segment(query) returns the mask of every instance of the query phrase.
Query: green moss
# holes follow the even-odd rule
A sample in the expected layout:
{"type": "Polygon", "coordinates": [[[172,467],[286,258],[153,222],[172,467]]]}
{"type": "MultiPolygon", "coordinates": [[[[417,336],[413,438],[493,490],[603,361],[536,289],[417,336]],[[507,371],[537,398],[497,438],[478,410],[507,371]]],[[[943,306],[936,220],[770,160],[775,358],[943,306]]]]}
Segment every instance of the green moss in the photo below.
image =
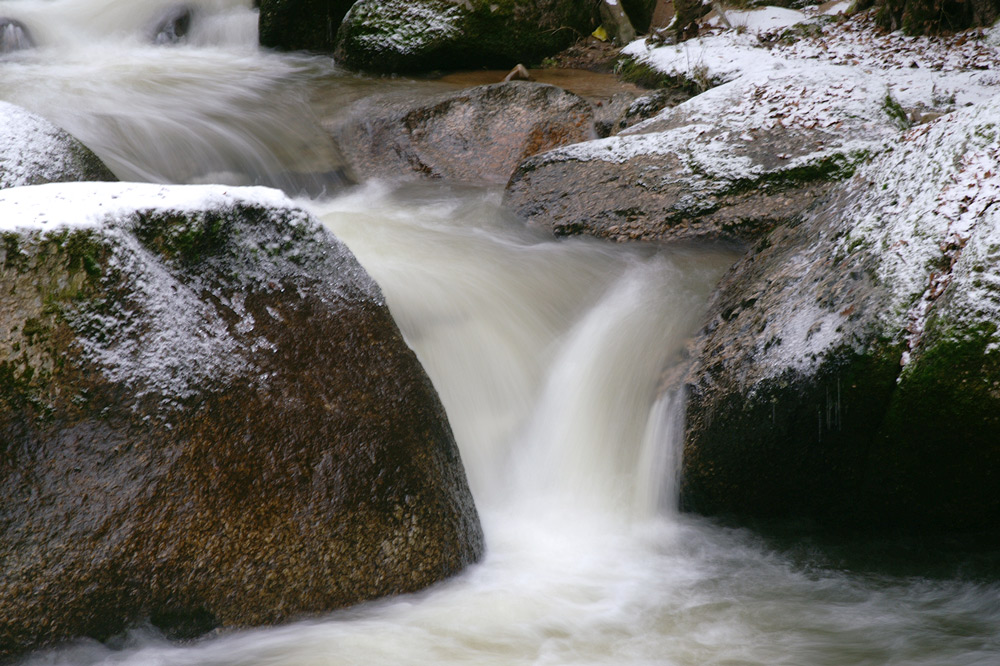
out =
{"type": "Polygon", "coordinates": [[[648,65],[631,58],[623,58],[615,65],[615,73],[620,80],[649,89],[667,89],[678,90],[692,96],[699,94],[710,88],[714,87],[722,82],[709,76],[706,70],[695,68],[691,77],[667,74],[648,65]]]}
{"type": "Polygon", "coordinates": [[[195,216],[168,216],[146,214],[140,216],[134,230],[137,237],[145,246],[168,259],[179,261],[185,264],[195,264],[210,256],[218,255],[225,247],[229,240],[231,228],[230,220],[224,216],[203,214],[195,216]]]}
{"type": "Polygon", "coordinates": [[[888,93],[883,102],[883,108],[887,114],[899,128],[904,130],[910,128],[910,122],[907,114],[900,104],[888,93]]]}

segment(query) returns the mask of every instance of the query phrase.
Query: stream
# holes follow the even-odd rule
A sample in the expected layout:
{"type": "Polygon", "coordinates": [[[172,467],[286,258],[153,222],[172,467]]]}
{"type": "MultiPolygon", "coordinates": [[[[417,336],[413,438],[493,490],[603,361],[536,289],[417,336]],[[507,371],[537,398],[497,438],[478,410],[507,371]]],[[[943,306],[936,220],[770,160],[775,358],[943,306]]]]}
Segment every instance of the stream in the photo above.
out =
{"type": "Polygon", "coordinates": [[[124,180],[175,183],[263,184],[286,189],[342,239],[381,285],[393,315],[439,391],[458,441],[488,541],[484,561],[425,592],[370,603],[274,628],[219,632],[188,643],[169,642],[150,627],[139,627],[105,644],[84,641],[27,656],[21,665],[322,666],[357,664],[561,664],[792,665],[876,664],[981,665],[1000,663],[1000,549],[891,538],[864,540],[740,528],[676,512],[676,477],[684,394],[659,388],[662,371],[698,327],[713,286],[737,256],[727,247],[639,247],[579,238],[557,241],[522,224],[500,205],[501,191],[467,185],[374,182],[343,189],[343,157],[318,125],[361,97],[389,89],[416,96],[454,84],[399,79],[371,80],[338,70],[329,59],[261,51],[256,45],[256,15],[249,0],[199,0],[185,43],[154,45],[156,22],[178,3],[173,0],[0,0],[0,18],[15,18],[28,28],[37,48],[5,55],[0,62],[0,98],[41,114],[85,142],[124,180]]]}

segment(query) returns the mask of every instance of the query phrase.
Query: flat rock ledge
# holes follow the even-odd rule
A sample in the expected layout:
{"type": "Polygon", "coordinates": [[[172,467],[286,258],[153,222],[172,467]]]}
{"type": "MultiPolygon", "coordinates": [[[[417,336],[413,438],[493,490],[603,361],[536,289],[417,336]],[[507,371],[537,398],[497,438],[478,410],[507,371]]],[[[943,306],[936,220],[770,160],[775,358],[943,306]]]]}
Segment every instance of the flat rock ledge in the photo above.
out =
{"type": "Polygon", "coordinates": [[[0,497],[0,659],[76,637],[106,638],[148,621],[171,636],[187,638],[214,628],[273,624],[386,595],[416,591],[455,573],[482,556],[483,536],[456,444],[436,392],[393,322],[378,288],[345,247],[304,211],[273,189],[75,183],[9,189],[0,194],[0,497]]]}

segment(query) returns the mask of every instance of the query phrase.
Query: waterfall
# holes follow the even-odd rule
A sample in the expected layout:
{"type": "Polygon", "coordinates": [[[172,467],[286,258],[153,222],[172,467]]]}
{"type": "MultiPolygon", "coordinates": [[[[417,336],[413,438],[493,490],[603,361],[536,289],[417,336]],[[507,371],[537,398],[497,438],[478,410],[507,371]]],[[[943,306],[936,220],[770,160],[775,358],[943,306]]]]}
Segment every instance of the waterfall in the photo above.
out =
{"type": "Polygon", "coordinates": [[[219,633],[189,644],[171,643],[146,626],[104,644],[84,641],[24,658],[22,666],[80,666],[90,664],[217,666],[376,664],[467,664],[509,666],[548,664],[1000,664],[1000,585],[993,578],[967,574],[974,559],[932,579],[893,565],[881,544],[869,562],[800,541],[785,545],[675,512],[677,473],[684,404],[683,387],[664,388],[664,372],[697,328],[714,284],[735,257],[725,249],[610,244],[586,238],[556,240],[524,225],[501,207],[497,191],[440,184],[367,183],[346,191],[344,161],[316,121],[354,98],[387,88],[418,91],[426,83],[344,76],[329,59],[263,52],[256,45],[256,14],[249,0],[0,0],[0,15],[31,36],[34,47],[4,53],[0,62],[0,98],[37,112],[80,138],[123,179],[160,182],[265,183],[291,191],[350,247],[383,288],[390,310],[443,398],[483,520],[489,550],[483,562],[432,589],[274,628],[219,633]],[[189,24],[164,27],[182,4],[190,9],[189,24]]]}

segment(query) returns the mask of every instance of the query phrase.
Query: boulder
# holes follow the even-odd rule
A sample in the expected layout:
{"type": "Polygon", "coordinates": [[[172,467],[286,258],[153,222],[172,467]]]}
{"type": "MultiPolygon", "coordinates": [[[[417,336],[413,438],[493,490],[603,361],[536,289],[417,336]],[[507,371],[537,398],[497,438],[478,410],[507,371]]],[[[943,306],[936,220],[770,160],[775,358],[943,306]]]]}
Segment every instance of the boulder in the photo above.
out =
{"type": "Polygon", "coordinates": [[[154,24],[151,33],[151,40],[154,44],[163,45],[180,44],[187,36],[191,27],[194,11],[189,5],[177,5],[167,9],[154,24]]]}
{"type": "Polygon", "coordinates": [[[995,155],[1000,154],[1000,96],[987,103],[951,114],[907,132],[891,149],[860,170],[837,197],[793,228],[777,229],[726,276],[712,305],[710,321],[693,348],[680,501],[688,510],[745,517],[810,518],[841,525],[922,530],[994,530],[1000,519],[1000,380],[1000,176],[995,155]]]}
{"type": "Polygon", "coordinates": [[[8,103],[0,101],[0,189],[53,182],[86,181],[113,181],[118,180],[98,157],[72,136],[41,117],[8,103]]]}
{"type": "Polygon", "coordinates": [[[618,0],[601,0],[599,7],[599,14],[603,27],[616,45],[625,45],[636,39],[636,30],[618,0]]]}
{"type": "Polygon", "coordinates": [[[331,53],[335,46],[335,39],[342,20],[349,9],[354,4],[354,0],[261,0],[258,23],[259,42],[263,46],[285,51],[302,50],[323,53],[331,53]]]}
{"type": "Polygon", "coordinates": [[[355,173],[370,178],[426,177],[470,182],[505,183],[518,164],[530,155],[562,145],[582,141],[594,136],[594,117],[591,105],[580,97],[552,85],[519,81],[513,81],[446,93],[422,100],[394,97],[370,97],[356,104],[346,118],[327,126],[336,142],[350,159],[355,173]]]}
{"type": "Polygon", "coordinates": [[[508,69],[519,63],[531,65],[559,51],[593,30],[597,11],[597,3],[565,0],[358,0],[345,16],[338,33],[335,57],[340,64],[353,69],[377,72],[412,72],[436,70],[491,68],[508,69]]]}
{"type": "Polygon", "coordinates": [[[547,228],[557,235],[588,234],[615,240],[725,239],[751,240],[798,216],[829,190],[830,184],[850,176],[856,168],[900,132],[897,109],[884,83],[858,72],[822,65],[749,75],[703,93],[613,137],[560,148],[530,158],[520,165],[507,186],[504,202],[529,223],[547,228]]]}
{"type": "Polygon", "coordinates": [[[343,245],[281,194],[270,189],[77,183],[18,188],[0,192],[2,299],[0,310],[0,551],[0,658],[79,635],[104,639],[147,620],[172,636],[192,636],[211,628],[273,624],[388,594],[415,591],[458,571],[481,556],[484,540],[456,445],[434,388],[395,326],[378,288],[343,245]]]}

